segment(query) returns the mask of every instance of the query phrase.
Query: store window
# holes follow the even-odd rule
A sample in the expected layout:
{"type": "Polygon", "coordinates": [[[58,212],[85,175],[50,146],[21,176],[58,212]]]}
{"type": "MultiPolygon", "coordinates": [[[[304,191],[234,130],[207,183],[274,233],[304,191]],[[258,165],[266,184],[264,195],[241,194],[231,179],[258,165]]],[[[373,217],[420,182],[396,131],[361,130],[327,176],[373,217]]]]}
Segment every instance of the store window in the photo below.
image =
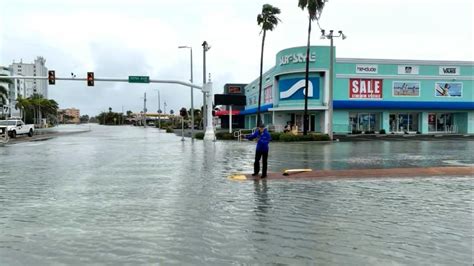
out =
{"type": "Polygon", "coordinates": [[[455,133],[457,132],[457,128],[453,120],[453,114],[451,113],[430,113],[428,116],[428,128],[429,132],[440,132],[451,133],[455,133]]]}
{"type": "Polygon", "coordinates": [[[380,113],[350,113],[349,116],[349,121],[351,128],[352,132],[355,134],[379,131],[380,129],[380,117],[381,117],[380,113]]]}
{"type": "Polygon", "coordinates": [[[389,116],[389,122],[390,132],[405,133],[414,132],[418,132],[419,130],[419,114],[417,113],[391,113],[389,116]]]}

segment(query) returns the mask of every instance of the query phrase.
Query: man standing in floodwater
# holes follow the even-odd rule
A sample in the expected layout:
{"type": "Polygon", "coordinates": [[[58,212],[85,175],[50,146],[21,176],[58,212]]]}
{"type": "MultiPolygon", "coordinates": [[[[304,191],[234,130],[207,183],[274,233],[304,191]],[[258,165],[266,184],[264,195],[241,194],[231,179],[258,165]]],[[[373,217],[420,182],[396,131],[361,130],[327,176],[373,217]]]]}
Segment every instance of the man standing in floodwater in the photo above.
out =
{"type": "Polygon", "coordinates": [[[256,148],[255,160],[254,165],[254,171],[252,176],[257,176],[260,170],[260,158],[262,158],[262,173],[261,178],[267,178],[267,163],[269,147],[269,142],[271,141],[271,137],[264,125],[265,124],[260,124],[257,130],[253,134],[245,136],[249,141],[258,137],[258,140],[256,148]]]}

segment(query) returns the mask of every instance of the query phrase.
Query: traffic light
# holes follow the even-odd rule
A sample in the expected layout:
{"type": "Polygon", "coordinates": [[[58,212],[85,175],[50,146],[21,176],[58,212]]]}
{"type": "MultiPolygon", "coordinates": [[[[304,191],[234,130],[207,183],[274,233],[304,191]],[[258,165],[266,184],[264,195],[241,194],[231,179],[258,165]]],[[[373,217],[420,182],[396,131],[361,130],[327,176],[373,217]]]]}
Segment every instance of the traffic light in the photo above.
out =
{"type": "Polygon", "coordinates": [[[55,85],[55,72],[54,70],[50,70],[49,72],[48,70],[48,81],[49,85],[55,85]]]}
{"type": "Polygon", "coordinates": [[[87,72],[87,85],[90,86],[94,86],[94,72],[87,72]]]}

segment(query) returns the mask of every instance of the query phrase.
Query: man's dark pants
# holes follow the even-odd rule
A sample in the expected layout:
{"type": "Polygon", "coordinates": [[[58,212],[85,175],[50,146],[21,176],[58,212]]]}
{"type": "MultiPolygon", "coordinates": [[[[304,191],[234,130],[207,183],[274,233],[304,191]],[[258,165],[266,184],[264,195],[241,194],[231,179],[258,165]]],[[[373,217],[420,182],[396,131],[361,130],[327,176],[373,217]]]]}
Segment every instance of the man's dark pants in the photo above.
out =
{"type": "Polygon", "coordinates": [[[254,170],[254,174],[258,174],[260,170],[260,158],[262,158],[263,156],[262,163],[263,164],[262,171],[262,176],[266,176],[267,174],[267,167],[268,151],[264,152],[258,151],[257,150],[255,155],[254,170]]]}

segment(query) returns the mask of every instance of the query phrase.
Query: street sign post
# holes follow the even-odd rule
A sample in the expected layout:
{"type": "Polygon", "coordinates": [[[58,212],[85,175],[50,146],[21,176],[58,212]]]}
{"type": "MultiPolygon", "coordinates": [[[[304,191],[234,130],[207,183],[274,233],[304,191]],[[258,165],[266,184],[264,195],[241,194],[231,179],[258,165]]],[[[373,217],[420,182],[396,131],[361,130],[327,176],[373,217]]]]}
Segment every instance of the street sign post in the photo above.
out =
{"type": "Polygon", "coordinates": [[[128,78],[128,82],[131,83],[150,83],[150,81],[149,76],[129,76],[128,78]]]}

